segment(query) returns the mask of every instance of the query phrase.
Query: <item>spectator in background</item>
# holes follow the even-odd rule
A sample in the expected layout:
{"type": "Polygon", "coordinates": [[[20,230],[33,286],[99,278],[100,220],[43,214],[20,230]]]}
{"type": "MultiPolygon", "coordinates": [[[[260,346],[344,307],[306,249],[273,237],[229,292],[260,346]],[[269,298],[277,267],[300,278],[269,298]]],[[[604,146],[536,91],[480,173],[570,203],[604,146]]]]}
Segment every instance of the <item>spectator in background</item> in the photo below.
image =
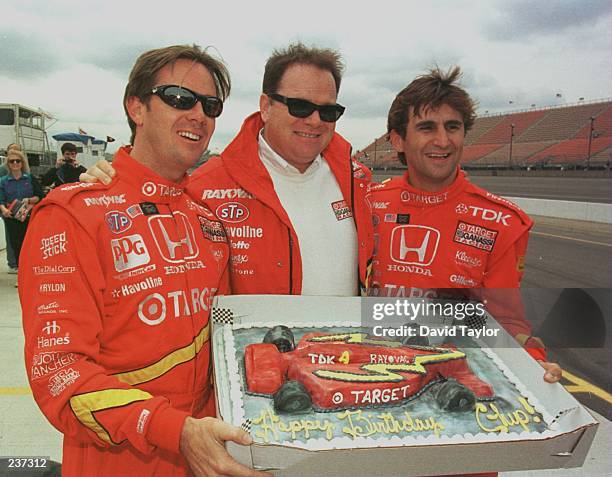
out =
{"type": "Polygon", "coordinates": [[[55,166],[49,169],[42,178],[41,181],[42,185],[46,187],[56,187],[66,183],[78,182],[80,173],[86,172],[86,168],[78,164],[77,159],[77,149],[75,145],[71,143],[64,143],[61,147],[61,155],[57,160],[55,166]]]}
{"type": "MultiPolygon", "coordinates": [[[[16,143],[10,143],[6,148],[6,154],[7,156],[9,152],[14,149],[19,151],[23,151],[20,145],[16,143]]],[[[3,177],[8,174],[9,171],[7,163],[3,163],[0,167],[0,177],[3,177]]]]}
{"type": "MultiPolygon", "coordinates": [[[[5,238],[6,248],[7,262],[8,274],[17,274],[17,264],[15,254],[12,246],[9,240],[8,235],[8,231],[5,226],[5,238]]],[[[0,167],[0,178],[6,176],[9,172],[7,163],[3,163],[0,167]]],[[[20,151],[22,151],[21,146],[16,143],[10,143],[6,148],[6,154],[13,149],[20,151]]]]}
{"type": "Polygon", "coordinates": [[[5,228],[7,230],[8,240],[15,252],[16,268],[19,266],[19,257],[22,244],[25,237],[28,221],[27,216],[24,221],[14,217],[14,207],[11,211],[11,206],[15,200],[22,200],[28,205],[36,204],[42,197],[42,193],[40,185],[36,179],[31,175],[28,163],[25,155],[20,151],[16,149],[11,149],[7,154],[7,165],[9,170],[8,174],[0,179],[0,210],[3,216],[5,228]]]}

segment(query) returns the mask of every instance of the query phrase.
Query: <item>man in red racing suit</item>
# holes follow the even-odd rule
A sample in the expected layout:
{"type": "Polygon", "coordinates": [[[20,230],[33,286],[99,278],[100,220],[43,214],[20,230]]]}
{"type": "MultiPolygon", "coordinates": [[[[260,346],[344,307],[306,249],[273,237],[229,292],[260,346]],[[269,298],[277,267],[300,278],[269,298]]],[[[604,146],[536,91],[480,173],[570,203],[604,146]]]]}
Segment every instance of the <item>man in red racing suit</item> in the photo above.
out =
{"type": "MultiPolygon", "coordinates": [[[[300,294],[302,281],[302,262],[299,243],[295,230],[275,192],[270,176],[258,156],[258,135],[264,124],[259,113],[255,113],[246,119],[239,133],[221,155],[208,162],[195,172],[189,187],[190,194],[217,214],[218,218],[224,222],[231,248],[231,273],[230,280],[233,294],[300,294]],[[244,211],[243,219],[231,213],[228,207],[244,211]]],[[[371,252],[371,226],[370,211],[365,202],[365,196],[371,175],[368,169],[350,159],[350,144],[336,132],[322,153],[339,185],[345,202],[349,207],[357,230],[359,270],[359,282],[364,288],[371,252]]],[[[330,250],[330,261],[333,254],[330,250]]]]}
{"type": "Polygon", "coordinates": [[[216,413],[211,382],[210,312],[213,295],[228,292],[228,244],[222,225],[208,209],[192,201],[185,192],[189,179],[185,174],[205,150],[212,135],[221,102],[229,93],[229,77],[223,64],[194,45],[168,47],[144,53],[136,62],[126,89],[125,106],[133,133],[133,148],[120,148],[113,163],[119,175],[110,185],[77,183],[57,188],[35,209],[24,247],[19,288],[23,314],[26,368],[35,400],[49,421],[64,434],[62,476],[173,476],[223,474],[255,477],[265,475],[234,462],[224,448],[223,441],[250,444],[247,433],[214,417],[216,413]]]}
{"type": "MultiPolygon", "coordinates": [[[[471,184],[459,168],[465,135],[475,120],[475,106],[467,92],[453,83],[460,77],[460,69],[456,67],[447,73],[434,69],[429,74],[418,77],[398,94],[392,104],[388,116],[388,130],[391,142],[400,160],[408,169],[405,175],[371,187],[368,196],[373,212],[374,234],[374,256],[370,294],[381,296],[417,296],[436,297],[439,290],[463,289],[468,296],[484,297],[491,312],[503,325],[536,359],[545,360],[545,352],[540,341],[531,337],[531,329],[524,317],[518,287],[522,275],[529,230],[533,222],[517,206],[471,184]]],[[[561,368],[556,364],[543,362],[545,381],[554,382],[561,378],[561,368]]]]}
{"type": "Polygon", "coordinates": [[[26,364],[35,399],[52,424],[65,434],[63,475],[111,475],[115,469],[129,469],[140,476],[138,469],[153,469],[161,475],[176,472],[182,460],[178,453],[179,436],[186,416],[215,415],[210,386],[209,310],[214,294],[227,291],[228,245],[221,226],[210,211],[192,202],[183,191],[185,185],[163,180],[131,158],[125,150],[119,150],[114,162],[119,177],[109,186],[98,184],[75,184],[56,190],[36,209],[26,242],[20,285],[26,341],[26,364]],[[164,450],[148,463],[143,456],[157,447],[164,450]],[[101,454],[98,446],[111,446],[101,454]]]}

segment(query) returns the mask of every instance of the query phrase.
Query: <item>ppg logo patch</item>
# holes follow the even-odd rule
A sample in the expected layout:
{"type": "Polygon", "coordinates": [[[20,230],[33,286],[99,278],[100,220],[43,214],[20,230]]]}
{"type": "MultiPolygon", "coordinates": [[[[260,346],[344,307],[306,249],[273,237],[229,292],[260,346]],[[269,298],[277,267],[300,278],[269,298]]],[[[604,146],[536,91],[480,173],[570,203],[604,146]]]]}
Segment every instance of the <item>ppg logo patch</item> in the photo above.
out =
{"type": "Polygon", "coordinates": [[[134,234],[129,236],[111,240],[111,247],[115,269],[118,272],[129,270],[148,264],[150,260],[150,256],[143,240],[142,236],[138,234],[134,234]]]}
{"type": "Polygon", "coordinates": [[[127,231],[131,227],[132,223],[130,217],[126,214],[122,212],[118,211],[112,211],[105,214],[105,220],[109,228],[113,233],[118,234],[127,231]]]}

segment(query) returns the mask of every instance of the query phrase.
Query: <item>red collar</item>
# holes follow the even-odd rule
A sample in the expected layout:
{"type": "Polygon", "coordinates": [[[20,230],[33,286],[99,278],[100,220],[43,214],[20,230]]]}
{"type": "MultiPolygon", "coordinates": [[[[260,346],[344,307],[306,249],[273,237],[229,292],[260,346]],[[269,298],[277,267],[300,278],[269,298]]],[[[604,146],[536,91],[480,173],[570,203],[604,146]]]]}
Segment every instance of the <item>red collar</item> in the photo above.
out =
{"type": "Polygon", "coordinates": [[[457,176],[453,182],[447,187],[439,191],[433,192],[429,192],[418,189],[412,186],[409,182],[409,171],[407,170],[403,176],[402,187],[400,194],[400,200],[404,203],[412,205],[425,207],[438,205],[445,202],[461,193],[469,183],[463,170],[458,170],[457,176]]]}
{"type": "Polygon", "coordinates": [[[127,183],[134,189],[139,191],[143,202],[168,203],[177,201],[183,193],[188,183],[189,179],[186,174],[182,181],[178,183],[162,178],[154,172],[142,164],[137,161],[130,155],[131,147],[127,146],[119,149],[114,156],[113,165],[117,172],[116,177],[127,183]]]}

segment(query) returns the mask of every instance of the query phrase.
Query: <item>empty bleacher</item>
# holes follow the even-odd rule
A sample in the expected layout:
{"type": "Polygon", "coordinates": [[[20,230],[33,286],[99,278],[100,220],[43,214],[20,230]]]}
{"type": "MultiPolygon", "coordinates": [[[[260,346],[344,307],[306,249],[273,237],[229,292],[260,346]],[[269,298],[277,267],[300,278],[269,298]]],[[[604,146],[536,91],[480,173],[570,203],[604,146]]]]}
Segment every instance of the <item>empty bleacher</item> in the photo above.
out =
{"type": "Polygon", "coordinates": [[[498,144],[476,144],[464,146],[463,157],[462,159],[463,163],[468,163],[477,160],[502,147],[502,145],[498,144]]]}
{"type": "MultiPolygon", "coordinates": [[[[587,160],[588,154],[588,138],[577,138],[556,143],[529,158],[528,163],[565,164],[580,163],[587,160]]],[[[612,136],[605,137],[593,138],[591,145],[591,162],[593,166],[596,162],[593,157],[600,152],[612,146],[612,136]]]]}
{"type": "MultiPolygon", "coordinates": [[[[593,115],[593,129],[594,137],[603,137],[610,135],[610,131],[612,131],[612,102],[598,115],[593,115]]],[[[591,129],[591,122],[589,117],[589,120],[585,126],[573,137],[577,138],[588,138],[589,132],[591,129]]]]}
{"type": "Polygon", "coordinates": [[[489,130],[497,125],[503,120],[503,116],[485,116],[487,117],[477,118],[477,119],[471,129],[466,136],[465,144],[468,145],[474,144],[478,142],[479,138],[489,130]]]}
{"type": "Polygon", "coordinates": [[[540,142],[518,143],[513,143],[512,152],[512,156],[510,159],[510,145],[506,144],[492,152],[478,159],[478,165],[508,166],[510,167],[523,166],[528,162],[528,158],[534,154],[546,148],[555,143],[554,141],[538,141],[540,142]]]}
{"type": "Polygon", "coordinates": [[[478,139],[478,144],[496,144],[509,142],[510,134],[514,133],[515,140],[527,129],[540,119],[546,112],[542,110],[538,111],[532,111],[504,116],[503,120],[480,136],[478,139]]]}
{"type": "Polygon", "coordinates": [[[515,141],[522,142],[553,140],[561,141],[575,136],[578,131],[589,122],[591,116],[595,116],[604,110],[607,105],[603,103],[598,103],[581,106],[567,107],[551,109],[539,122],[519,136],[515,136],[515,141]]]}

